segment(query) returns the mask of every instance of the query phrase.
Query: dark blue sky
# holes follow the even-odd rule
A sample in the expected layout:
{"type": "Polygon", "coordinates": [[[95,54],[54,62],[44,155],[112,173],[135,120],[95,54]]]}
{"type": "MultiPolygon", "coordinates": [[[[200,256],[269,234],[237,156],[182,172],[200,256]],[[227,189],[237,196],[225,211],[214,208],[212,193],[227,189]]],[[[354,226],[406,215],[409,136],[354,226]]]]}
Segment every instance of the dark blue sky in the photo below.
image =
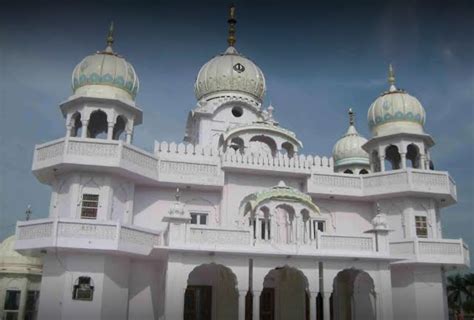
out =
{"type": "MultiPolygon", "coordinates": [[[[459,203],[443,211],[444,236],[451,238],[464,237],[474,250],[474,142],[474,41],[474,1],[468,1],[237,1],[237,49],[258,64],[266,75],[268,89],[266,103],[271,100],[281,125],[295,131],[305,145],[304,154],[330,155],[334,143],[345,131],[347,124],[346,109],[351,105],[357,114],[357,125],[360,132],[369,138],[366,115],[370,103],[386,88],[387,65],[390,61],[395,66],[398,86],[405,89],[421,101],[427,112],[426,130],[438,144],[431,150],[437,170],[448,170],[457,182],[459,203]]],[[[40,184],[30,172],[34,145],[61,137],[65,134],[64,122],[57,105],[71,94],[70,81],[73,68],[86,55],[104,48],[108,24],[113,19],[116,29],[115,49],[133,64],[142,84],[136,101],[144,110],[144,123],[136,129],[135,144],[151,151],[154,140],[182,140],[187,112],[195,106],[193,84],[200,67],[212,57],[226,49],[227,15],[228,2],[178,1],[73,1],[56,2],[48,1],[26,2],[2,2],[0,14],[0,171],[0,239],[14,232],[14,222],[22,217],[28,203],[32,205],[35,218],[46,217],[50,198],[49,188],[40,184]]]]}

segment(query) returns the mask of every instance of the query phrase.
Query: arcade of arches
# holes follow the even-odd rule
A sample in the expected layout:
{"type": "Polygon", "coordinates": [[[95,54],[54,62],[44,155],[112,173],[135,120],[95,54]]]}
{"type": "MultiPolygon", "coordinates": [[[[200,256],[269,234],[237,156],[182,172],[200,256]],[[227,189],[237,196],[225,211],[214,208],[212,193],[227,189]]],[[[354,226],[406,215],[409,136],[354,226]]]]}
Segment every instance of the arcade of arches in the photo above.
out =
{"type": "Polygon", "coordinates": [[[345,269],[338,273],[333,282],[332,294],[326,294],[326,302],[322,301],[324,293],[311,293],[309,289],[308,280],[304,273],[297,268],[286,266],[273,268],[266,274],[260,291],[253,290],[251,276],[249,276],[249,286],[247,291],[239,293],[236,276],[230,268],[219,264],[212,263],[198,265],[188,274],[187,285],[184,295],[184,320],[235,320],[239,319],[282,320],[376,320],[376,298],[373,281],[369,274],[361,270],[355,269],[345,269]]]}

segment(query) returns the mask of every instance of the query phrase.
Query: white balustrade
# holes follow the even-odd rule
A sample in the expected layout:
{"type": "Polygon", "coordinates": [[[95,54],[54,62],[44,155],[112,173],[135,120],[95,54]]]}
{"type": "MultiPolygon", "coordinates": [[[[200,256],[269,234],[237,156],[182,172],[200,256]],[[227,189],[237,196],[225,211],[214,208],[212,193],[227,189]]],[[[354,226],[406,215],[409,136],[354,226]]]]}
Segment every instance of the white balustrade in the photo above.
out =
{"type": "Polygon", "coordinates": [[[18,249],[30,248],[37,248],[42,245],[46,247],[55,246],[82,249],[125,250],[133,253],[149,254],[153,247],[163,245],[162,236],[161,232],[146,229],[134,226],[124,226],[115,222],[105,221],[90,221],[67,219],[43,219],[36,221],[17,222],[17,238],[16,245],[18,249]],[[131,245],[135,246],[128,250],[127,247],[131,245]],[[39,240],[44,241],[36,245],[39,240]],[[135,247],[139,246],[138,252],[135,247]],[[45,243],[44,240],[50,240],[45,243]],[[91,243],[95,244],[91,247],[91,243]]]}
{"type": "Polygon", "coordinates": [[[424,263],[438,263],[458,265],[465,265],[469,266],[469,250],[462,240],[438,239],[415,239],[411,240],[405,240],[395,241],[390,243],[390,254],[396,257],[424,263]]]}
{"type": "Polygon", "coordinates": [[[331,250],[358,251],[364,251],[375,252],[375,244],[374,237],[370,236],[346,236],[340,235],[320,234],[318,241],[318,249],[331,250]]]}
{"type": "Polygon", "coordinates": [[[225,229],[217,228],[205,228],[194,226],[189,227],[189,234],[188,243],[200,244],[215,245],[237,245],[246,246],[250,245],[250,232],[246,230],[225,229]]]}

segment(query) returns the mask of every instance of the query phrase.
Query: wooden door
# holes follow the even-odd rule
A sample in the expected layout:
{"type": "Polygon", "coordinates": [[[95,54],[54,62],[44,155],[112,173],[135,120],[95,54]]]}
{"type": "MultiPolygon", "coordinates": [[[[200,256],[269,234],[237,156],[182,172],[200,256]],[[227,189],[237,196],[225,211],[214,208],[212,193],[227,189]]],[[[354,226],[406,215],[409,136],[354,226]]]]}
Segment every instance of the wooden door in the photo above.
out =
{"type": "Polygon", "coordinates": [[[260,320],[274,320],[275,316],[274,314],[275,312],[275,292],[274,288],[264,288],[261,294],[260,299],[260,320]]]}
{"type": "Polygon", "coordinates": [[[212,314],[212,286],[188,286],[185,292],[184,311],[184,320],[211,320],[212,314]]]}

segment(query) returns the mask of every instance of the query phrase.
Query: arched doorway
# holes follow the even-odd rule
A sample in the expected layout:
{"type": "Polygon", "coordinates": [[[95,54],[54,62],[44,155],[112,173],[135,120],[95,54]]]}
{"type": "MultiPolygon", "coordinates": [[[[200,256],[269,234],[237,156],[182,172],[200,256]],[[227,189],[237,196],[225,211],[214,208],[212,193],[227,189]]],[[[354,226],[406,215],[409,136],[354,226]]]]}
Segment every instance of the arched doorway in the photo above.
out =
{"type": "Polygon", "coordinates": [[[229,268],[222,265],[212,263],[210,264],[204,264],[197,267],[189,274],[185,293],[184,310],[184,320],[238,320],[238,299],[237,282],[235,274],[229,268]]]}
{"type": "Polygon", "coordinates": [[[265,276],[264,280],[263,289],[260,298],[260,320],[309,320],[309,310],[311,301],[308,292],[308,283],[307,279],[301,271],[291,267],[286,266],[284,267],[278,267],[272,270],[265,276]]]}
{"type": "Polygon", "coordinates": [[[355,269],[346,269],[338,273],[333,283],[333,304],[334,320],[376,320],[376,299],[373,280],[367,272],[355,269]]]}

